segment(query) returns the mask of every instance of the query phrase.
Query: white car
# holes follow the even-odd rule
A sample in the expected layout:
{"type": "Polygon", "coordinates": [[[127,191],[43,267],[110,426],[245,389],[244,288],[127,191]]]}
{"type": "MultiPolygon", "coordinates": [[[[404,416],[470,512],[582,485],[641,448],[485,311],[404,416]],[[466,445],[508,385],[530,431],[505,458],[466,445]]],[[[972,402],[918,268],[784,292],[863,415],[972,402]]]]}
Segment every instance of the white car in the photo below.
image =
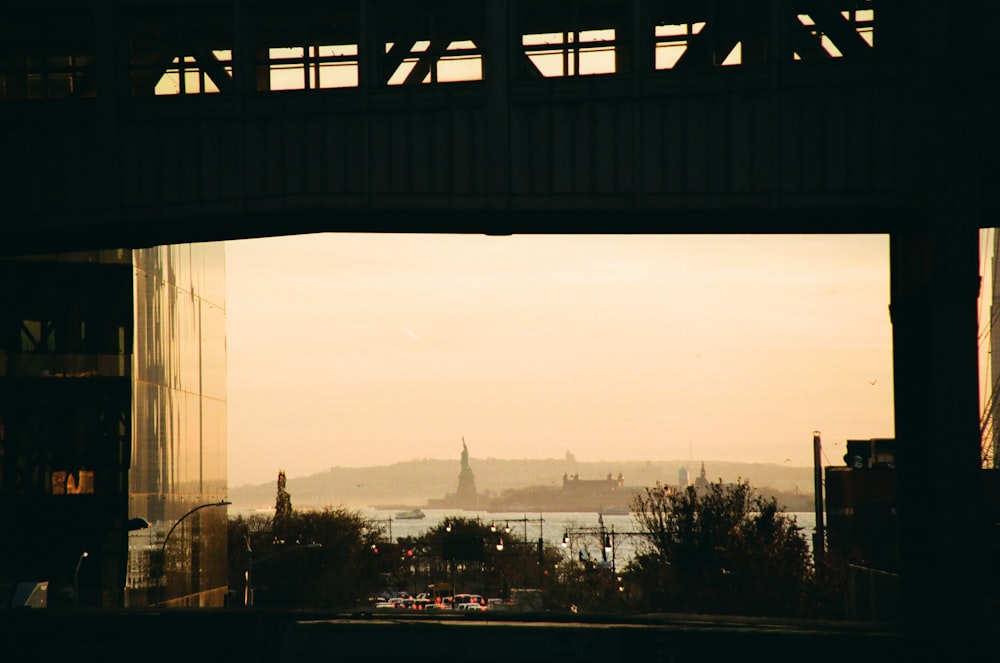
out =
{"type": "Polygon", "coordinates": [[[485,611],[487,610],[486,606],[476,602],[457,603],[456,609],[460,610],[473,611],[485,611]]]}

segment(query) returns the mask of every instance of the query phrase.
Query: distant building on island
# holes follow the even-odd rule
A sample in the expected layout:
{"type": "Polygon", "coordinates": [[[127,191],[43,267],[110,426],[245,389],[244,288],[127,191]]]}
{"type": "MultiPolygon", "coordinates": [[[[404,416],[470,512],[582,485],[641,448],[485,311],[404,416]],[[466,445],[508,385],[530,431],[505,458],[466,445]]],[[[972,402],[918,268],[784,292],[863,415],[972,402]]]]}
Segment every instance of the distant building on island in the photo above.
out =
{"type": "Polygon", "coordinates": [[[564,473],[562,481],[562,489],[565,496],[572,496],[577,494],[586,495],[601,494],[605,493],[609,494],[624,486],[623,474],[619,472],[617,479],[613,478],[612,473],[608,473],[606,479],[600,480],[582,480],[578,473],[571,475],[564,473]]]}
{"type": "Polygon", "coordinates": [[[628,513],[630,504],[637,492],[638,488],[625,486],[623,474],[619,472],[616,478],[611,472],[603,479],[581,479],[579,474],[564,473],[561,486],[539,486],[506,490],[499,496],[489,501],[488,509],[492,511],[550,511],[559,512],[592,511],[604,513],[628,513]]]}
{"type": "Polygon", "coordinates": [[[694,482],[694,488],[697,494],[702,494],[708,491],[710,484],[706,476],[706,471],[704,461],[702,461],[700,473],[699,477],[696,478],[694,482]]]}
{"type": "MultiPolygon", "coordinates": [[[[456,490],[441,497],[428,499],[425,508],[470,510],[485,509],[489,511],[578,512],[597,512],[607,514],[629,513],[633,500],[643,487],[626,485],[623,473],[608,472],[603,479],[585,479],[577,472],[564,472],[561,484],[531,486],[504,490],[500,495],[492,495],[489,490],[483,497],[477,491],[474,474],[470,464],[468,447],[463,437],[457,486],[456,490]]],[[[707,478],[705,466],[702,461],[700,475],[693,482],[693,488],[700,494],[709,491],[710,484],[707,478]]],[[[680,468],[680,487],[691,485],[687,468],[680,468]]],[[[566,458],[575,461],[571,453],[567,451],[566,458]]],[[[673,486],[662,485],[664,489],[674,490],[673,486]]]]}
{"type": "Polygon", "coordinates": [[[469,453],[463,436],[462,443],[461,464],[456,493],[451,493],[442,498],[430,498],[427,503],[428,508],[445,508],[476,509],[478,505],[478,496],[475,484],[475,478],[469,462],[469,453]]]}
{"type": "Polygon", "coordinates": [[[707,478],[704,460],[701,464],[700,475],[691,483],[689,470],[685,465],[679,469],[678,476],[678,488],[683,489],[687,487],[692,487],[698,495],[706,493],[710,487],[710,482],[707,478]]]}

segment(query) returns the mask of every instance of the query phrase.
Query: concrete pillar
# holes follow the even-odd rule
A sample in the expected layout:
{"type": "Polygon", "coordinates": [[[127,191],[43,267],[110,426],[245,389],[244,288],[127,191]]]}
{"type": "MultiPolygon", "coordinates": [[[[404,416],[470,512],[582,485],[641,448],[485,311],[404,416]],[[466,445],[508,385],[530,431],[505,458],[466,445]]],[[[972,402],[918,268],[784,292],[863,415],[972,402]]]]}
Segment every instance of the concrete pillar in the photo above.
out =
{"type": "Polygon", "coordinates": [[[521,47],[513,35],[511,9],[507,0],[493,0],[487,4],[486,42],[484,49],[484,77],[488,95],[487,119],[489,130],[488,136],[489,172],[489,206],[492,213],[485,232],[503,234],[508,230],[502,222],[509,210],[511,189],[510,174],[510,122],[509,91],[512,73],[512,64],[519,56],[515,49],[521,47]]]}
{"type": "Polygon", "coordinates": [[[980,441],[978,391],[977,300],[980,284],[978,269],[979,232],[977,227],[937,223],[919,224],[890,233],[891,297],[890,313],[893,327],[895,430],[897,450],[900,583],[900,611],[904,628],[921,634],[936,633],[954,642],[965,642],[959,631],[975,638],[985,602],[981,583],[983,547],[980,536],[980,441]]]}

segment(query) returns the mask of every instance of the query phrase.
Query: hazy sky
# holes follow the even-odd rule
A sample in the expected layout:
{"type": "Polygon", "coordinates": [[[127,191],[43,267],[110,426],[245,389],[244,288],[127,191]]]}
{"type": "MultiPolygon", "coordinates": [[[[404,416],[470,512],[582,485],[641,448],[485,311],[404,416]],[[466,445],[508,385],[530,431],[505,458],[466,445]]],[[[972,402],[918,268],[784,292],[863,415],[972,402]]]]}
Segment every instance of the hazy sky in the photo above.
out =
{"type": "Polygon", "coordinates": [[[841,463],[846,439],[893,436],[892,363],[887,236],[527,236],[327,234],[227,242],[229,485],[273,481],[281,468],[294,478],[341,466],[379,465],[415,458],[459,459],[463,435],[473,457],[554,458],[571,451],[580,460],[735,460],[812,465],[812,431],[821,431],[826,463],[841,463]]]}

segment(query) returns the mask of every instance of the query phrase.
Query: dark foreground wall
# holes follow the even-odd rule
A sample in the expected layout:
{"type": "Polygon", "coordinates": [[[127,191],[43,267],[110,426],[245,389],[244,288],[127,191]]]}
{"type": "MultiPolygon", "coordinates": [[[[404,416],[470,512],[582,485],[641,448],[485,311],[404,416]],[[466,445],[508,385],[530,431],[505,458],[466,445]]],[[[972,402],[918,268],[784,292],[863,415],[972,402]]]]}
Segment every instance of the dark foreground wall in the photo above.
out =
{"type": "Polygon", "coordinates": [[[78,613],[22,609],[0,612],[0,661],[141,661],[145,663],[220,661],[283,663],[330,661],[472,661],[635,662],[737,660],[800,663],[879,661],[930,661],[954,659],[957,654],[984,656],[979,643],[945,642],[924,637],[904,636],[880,626],[837,623],[783,623],[715,618],[664,617],[619,623],[588,623],[584,621],[466,619],[462,618],[411,619],[375,616],[329,618],[302,614],[220,610],[110,613],[78,613]]]}

